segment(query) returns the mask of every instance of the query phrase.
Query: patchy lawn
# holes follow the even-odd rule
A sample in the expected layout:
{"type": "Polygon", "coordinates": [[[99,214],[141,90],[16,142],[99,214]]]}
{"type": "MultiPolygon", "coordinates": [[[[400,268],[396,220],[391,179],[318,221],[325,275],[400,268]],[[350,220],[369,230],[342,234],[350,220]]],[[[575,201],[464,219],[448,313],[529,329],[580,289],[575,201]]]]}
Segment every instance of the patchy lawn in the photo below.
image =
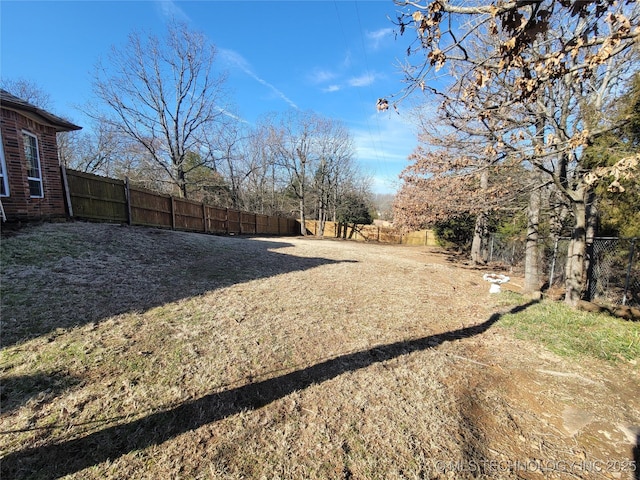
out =
{"type": "Polygon", "coordinates": [[[458,265],[434,249],[297,238],[234,238],[98,224],[69,223],[34,226],[2,239],[2,317],[0,453],[2,478],[222,478],[388,479],[443,478],[640,478],[633,471],[640,434],[640,370],[637,353],[638,325],[594,314],[579,321],[586,333],[577,350],[566,336],[549,335],[572,321],[572,312],[563,312],[556,324],[553,304],[528,302],[515,293],[490,295],[481,271],[458,265]],[[615,333],[616,342],[603,342],[599,322],[615,333]],[[606,355],[588,346],[599,341],[606,355]]]}

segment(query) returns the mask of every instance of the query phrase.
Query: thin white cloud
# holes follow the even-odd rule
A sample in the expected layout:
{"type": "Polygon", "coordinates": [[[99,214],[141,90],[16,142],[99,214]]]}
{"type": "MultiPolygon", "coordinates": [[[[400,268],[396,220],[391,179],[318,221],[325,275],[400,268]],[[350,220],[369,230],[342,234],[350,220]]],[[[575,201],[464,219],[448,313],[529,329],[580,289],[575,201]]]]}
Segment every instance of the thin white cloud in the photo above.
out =
{"type": "Polygon", "coordinates": [[[173,20],[177,20],[183,22],[189,22],[191,21],[189,17],[177,4],[176,0],[155,0],[160,9],[162,15],[167,18],[173,20]]]}
{"type": "Polygon", "coordinates": [[[284,101],[294,109],[299,109],[299,107],[281,91],[271,84],[256,74],[250,67],[250,65],[244,57],[237,52],[232,50],[222,48],[218,48],[218,55],[226,62],[238,68],[246,74],[272,91],[273,93],[284,101]]]}
{"type": "MultiPolygon", "coordinates": [[[[359,137],[354,138],[359,159],[364,162],[383,162],[387,164],[391,163],[398,164],[403,164],[402,168],[408,164],[408,156],[411,152],[411,149],[407,149],[405,145],[399,144],[396,139],[382,139],[375,133],[371,134],[367,133],[359,137]]],[[[398,169],[398,174],[401,172],[398,169]]]]}
{"type": "Polygon", "coordinates": [[[374,193],[381,194],[396,194],[400,188],[401,183],[398,177],[394,175],[372,175],[372,189],[374,193]]]}
{"type": "Polygon", "coordinates": [[[337,77],[337,74],[329,70],[319,69],[315,69],[308,75],[312,82],[317,84],[329,82],[337,77]]]}
{"type": "Polygon", "coordinates": [[[393,32],[393,28],[383,28],[378,30],[369,32],[368,30],[365,35],[370,42],[371,47],[375,50],[380,48],[381,44],[384,40],[388,38],[392,38],[393,32]]]}
{"type": "Polygon", "coordinates": [[[350,50],[348,50],[345,54],[345,56],[342,62],[342,66],[343,68],[347,68],[351,67],[352,63],[352,55],[350,50]]]}
{"type": "Polygon", "coordinates": [[[355,87],[363,87],[368,86],[374,83],[375,79],[375,75],[370,73],[366,73],[358,77],[354,77],[350,78],[348,82],[350,86],[355,87]]]}
{"type": "Polygon", "coordinates": [[[334,85],[330,85],[322,90],[323,92],[328,93],[336,92],[341,90],[341,86],[340,85],[332,84],[334,85]]]}
{"type": "Polygon", "coordinates": [[[414,126],[407,117],[398,115],[394,113],[384,112],[386,113],[374,113],[367,118],[365,123],[352,126],[350,128],[356,149],[357,159],[364,169],[371,172],[374,183],[374,190],[378,193],[390,193],[396,190],[400,184],[398,176],[409,163],[408,158],[418,144],[414,126]]]}

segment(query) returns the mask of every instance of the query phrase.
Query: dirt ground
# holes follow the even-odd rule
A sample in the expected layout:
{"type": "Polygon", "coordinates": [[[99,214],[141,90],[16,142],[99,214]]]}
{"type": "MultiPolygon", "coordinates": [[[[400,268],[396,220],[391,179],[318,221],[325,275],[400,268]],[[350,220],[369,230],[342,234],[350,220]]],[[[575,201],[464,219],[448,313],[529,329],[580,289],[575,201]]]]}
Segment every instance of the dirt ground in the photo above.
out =
{"type": "MultiPolygon", "coordinates": [[[[424,478],[569,478],[640,479],[633,462],[640,459],[640,369],[637,361],[612,363],[590,358],[568,359],[554,354],[539,344],[518,339],[499,323],[502,314],[531,306],[525,298],[517,304],[490,293],[482,271],[456,262],[439,249],[299,238],[229,238],[149,229],[79,223],[33,227],[3,240],[2,293],[2,410],[0,440],[2,478],[310,478],[377,479],[424,478]]],[[[517,292],[523,281],[515,276],[506,288],[517,292]]]]}

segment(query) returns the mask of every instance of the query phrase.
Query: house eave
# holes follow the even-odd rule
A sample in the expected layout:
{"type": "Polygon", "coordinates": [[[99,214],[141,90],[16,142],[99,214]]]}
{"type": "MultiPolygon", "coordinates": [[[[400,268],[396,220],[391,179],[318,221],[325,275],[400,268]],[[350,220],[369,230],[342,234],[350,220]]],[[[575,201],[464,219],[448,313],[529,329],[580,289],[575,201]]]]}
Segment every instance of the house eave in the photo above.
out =
{"type": "Polygon", "coordinates": [[[0,105],[2,109],[10,110],[25,116],[40,124],[54,128],[58,132],[62,132],[73,131],[82,129],[82,127],[76,125],[43,109],[35,106],[12,95],[8,92],[4,90],[0,90],[0,105]]]}

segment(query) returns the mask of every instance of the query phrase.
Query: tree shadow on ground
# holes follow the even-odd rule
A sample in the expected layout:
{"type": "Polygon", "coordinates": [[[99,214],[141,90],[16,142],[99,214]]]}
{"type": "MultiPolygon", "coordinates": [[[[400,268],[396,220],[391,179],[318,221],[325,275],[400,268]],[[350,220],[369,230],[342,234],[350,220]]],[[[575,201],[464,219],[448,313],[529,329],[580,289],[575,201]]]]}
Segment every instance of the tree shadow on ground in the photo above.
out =
{"type": "MultiPolygon", "coordinates": [[[[505,313],[495,313],[483,323],[477,325],[416,339],[392,343],[353,353],[345,354],[287,374],[224,391],[207,395],[196,400],[178,405],[168,410],[155,413],[129,423],[109,427],[81,438],[10,453],[1,460],[0,471],[2,478],[44,478],[61,477],[141,449],[167,441],[181,434],[220,420],[243,411],[261,408],[292,393],[334,378],[345,373],[355,371],[411,353],[434,348],[446,341],[460,340],[478,335],[488,330],[505,313]]],[[[506,313],[517,313],[536,303],[532,301],[514,308],[506,313]]]]}
{"type": "Polygon", "coordinates": [[[35,401],[39,403],[47,402],[58,394],[80,383],[82,379],[60,372],[54,372],[50,373],[37,373],[33,375],[21,375],[4,377],[0,386],[0,413],[7,414],[20,407],[30,401],[35,401]]]}
{"type": "Polygon", "coordinates": [[[640,480],[640,432],[636,437],[636,444],[633,450],[633,460],[635,464],[634,475],[635,480],[640,480]]]}
{"type": "MultiPolygon", "coordinates": [[[[315,257],[303,257],[275,251],[293,245],[287,242],[243,237],[221,237],[145,228],[125,228],[113,225],[80,225],[72,232],[74,236],[64,246],[64,240],[71,237],[67,230],[61,240],[50,233],[49,246],[38,251],[31,236],[33,253],[26,257],[20,243],[13,247],[17,258],[3,266],[2,299],[2,334],[0,346],[4,348],[29,339],[47,335],[53,340],[57,330],[95,323],[116,315],[132,312],[142,312],[151,308],[249,281],[353,260],[337,260],[315,257]]],[[[20,242],[17,234],[10,241],[20,242]]]]}

